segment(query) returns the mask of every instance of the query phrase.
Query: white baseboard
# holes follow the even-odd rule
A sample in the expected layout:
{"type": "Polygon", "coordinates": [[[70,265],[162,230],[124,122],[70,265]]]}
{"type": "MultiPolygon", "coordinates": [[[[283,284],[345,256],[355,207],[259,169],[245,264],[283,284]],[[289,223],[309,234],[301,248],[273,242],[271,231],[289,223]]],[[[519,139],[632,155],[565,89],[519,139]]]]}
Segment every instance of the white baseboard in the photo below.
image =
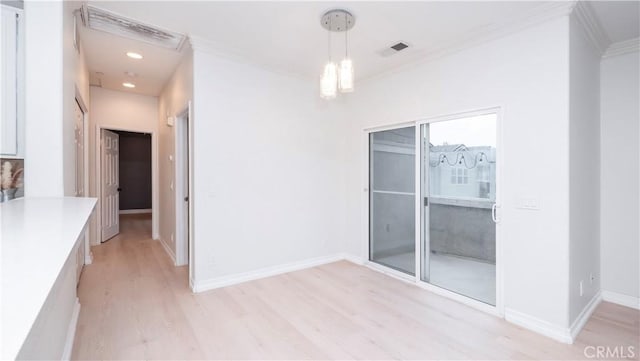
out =
{"type": "Polygon", "coordinates": [[[362,258],[361,257],[346,253],[341,253],[343,254],[340,254],[341,259],[345,260],[358,265],[363,265],[365,264],[365,260],[362,258]]]}
{"type": "Polygon", "coordinates": [[[602,299],[605,301],[632,308],[640,310],[640,298],[631,296],[624,294],[608,291],[602,290],[602,299]]]}
{"type": "Polygon", "coordinates": [[[256,270],[232,275],[218,277],[202,281],[195,281],[193,285],[193,292],[198,293],[214,289],[272,276],[313,267],[338,261],[345,259],[341,254],[327,256],[314,258],[280,265],[261,268],[256,270]]]}
{"type": "Polygon", "coordinates": [[[172,261],[175,266],[177,266],[176,258],[174,253],[173,252],[161,237],[158,240],[163,247],[166,252],[172,261]]]}
{"type": "Polygon", "coordinates": [[[68,328],[61,360],[66,361],[71,359],[76,330],[79,317],[80,309],[80,305],[79,300],[77,297],[76,299],[71,319],[68,328]]]}
{"type": "Polygon", "coordinates": [[[584,308],[572,324],[570,328],[570,334],[572,342],[576,339],[578,335],[593,313],[602,300],[601,292],[599,290],[584,308]]]}
{"type": "Polygon", "coordinates": [[[152,209],[131,209],[127,210],[119,210],[119,214],[148,214],[152,213],[152,209]]]}
{"type": "Polygon", "coordinates": [[[569,344],[573,342],[571,335],[570,329],[556,325],[532,316],[518,311],[506,308],[505,311],[505,318],[507,321],[527,329],[546,336],[561,342],[569,344]]]}

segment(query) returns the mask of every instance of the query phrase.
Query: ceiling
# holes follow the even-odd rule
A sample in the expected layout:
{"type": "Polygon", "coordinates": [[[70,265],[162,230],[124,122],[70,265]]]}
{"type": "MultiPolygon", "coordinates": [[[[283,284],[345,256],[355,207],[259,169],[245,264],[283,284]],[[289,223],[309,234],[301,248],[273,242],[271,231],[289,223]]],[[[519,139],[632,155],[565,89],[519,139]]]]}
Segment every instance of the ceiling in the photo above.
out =
{"type": "Polygon", "coordinates": [[[594,1],[589,3],[592,7],[602,26],[612,43],[623,41],[640,37],[640,2],[636,1],[594,1]]]}
{"type": "MultiPolygon", "coordinates": [[[[357,17],[355,26],[349,33],[349,53],[355,64],[356,78],[361,79],[391,70],[496,30],[507,27],[536,13],[553,4],[549,2],[513,1],[497,2],[398,2],[228,2],[179,1],[89,1],[93,5],[150,24],[204,39],[219,51],[276,70],[316,79],[328,57],[327,44],[327,33],[320,25],[320,17],[326,10],[338,7],[349,9],[357,17]],[[388,57],[381,56],[379,52],[401,40],[411,46],[407,49],[388,57]]],[[[88,29],[82,29],[81,35],[90,70],[103,72],[102,87],[125,91],[121,84],[126,80],[125,71],[135,71],[138,75],[135,80],[137,87],[130,91],[157,96],[182,57],[179,53],[88,29]],[[144,59],[135,61],[123,55],[128,51],[135,51],[144,55],[144,59]]],[[[612,41],[619,41],[638,36],[638,2],[603,2],[591,4],[612,41]]],[[[332,53],[334,59],[340,59],[344,53],[344,33],[332,36],[332,53]]]]}

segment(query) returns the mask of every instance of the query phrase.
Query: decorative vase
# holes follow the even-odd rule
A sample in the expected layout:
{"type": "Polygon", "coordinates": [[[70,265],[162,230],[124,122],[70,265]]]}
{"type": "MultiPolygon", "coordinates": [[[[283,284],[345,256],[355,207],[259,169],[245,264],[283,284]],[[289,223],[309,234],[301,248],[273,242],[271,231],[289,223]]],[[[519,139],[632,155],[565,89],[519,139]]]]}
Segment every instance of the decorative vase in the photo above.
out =
{"type": "Polygon", "coordinates": [[[8,189],[5,189],[1,190],[0,197],[0,203],[3,202],[5,202],[14,199],[17,191],[17,188],[12,188],[8,189]]]}

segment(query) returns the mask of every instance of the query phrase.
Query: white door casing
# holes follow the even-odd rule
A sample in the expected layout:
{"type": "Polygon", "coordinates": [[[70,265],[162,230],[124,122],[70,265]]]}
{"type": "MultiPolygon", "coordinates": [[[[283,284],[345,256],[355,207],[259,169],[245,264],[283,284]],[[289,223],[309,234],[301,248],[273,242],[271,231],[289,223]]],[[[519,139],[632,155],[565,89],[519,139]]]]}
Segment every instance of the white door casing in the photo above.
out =
{"type": "Polygon", "coordinates": [[[107,130],[103,130],[102,135],[101,146],[102,190],[101,204],[102,218],[102,237],[101,241],[103,242],[113,237],[119,233],[119,138],[118,134],[107,130]]]}
{"type": "Polygon", "coordinates": [[[85,194],[84,186],[85,182],[84,177],[85,172],[84,161],[85,163],[84,154],[84,114],[77,100],[76,99],[74,112],[75,120],[75,133],[76,155],[76,159],[75,196],[84,198],[85,194]]]}

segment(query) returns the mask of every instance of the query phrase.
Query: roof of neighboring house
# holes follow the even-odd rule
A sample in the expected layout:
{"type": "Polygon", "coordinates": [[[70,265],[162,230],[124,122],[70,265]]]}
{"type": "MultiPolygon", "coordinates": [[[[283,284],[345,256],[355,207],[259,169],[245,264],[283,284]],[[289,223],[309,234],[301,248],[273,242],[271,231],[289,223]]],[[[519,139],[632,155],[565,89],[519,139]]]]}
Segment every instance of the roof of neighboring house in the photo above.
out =
{"type": "Polygon", "coordinates": [[[439,145],[435,146],[430,143],[430,150],[433,152],[451,152],[462,151],[466,151],[469,149],[463,144],[453,144],[439,145]]]}

